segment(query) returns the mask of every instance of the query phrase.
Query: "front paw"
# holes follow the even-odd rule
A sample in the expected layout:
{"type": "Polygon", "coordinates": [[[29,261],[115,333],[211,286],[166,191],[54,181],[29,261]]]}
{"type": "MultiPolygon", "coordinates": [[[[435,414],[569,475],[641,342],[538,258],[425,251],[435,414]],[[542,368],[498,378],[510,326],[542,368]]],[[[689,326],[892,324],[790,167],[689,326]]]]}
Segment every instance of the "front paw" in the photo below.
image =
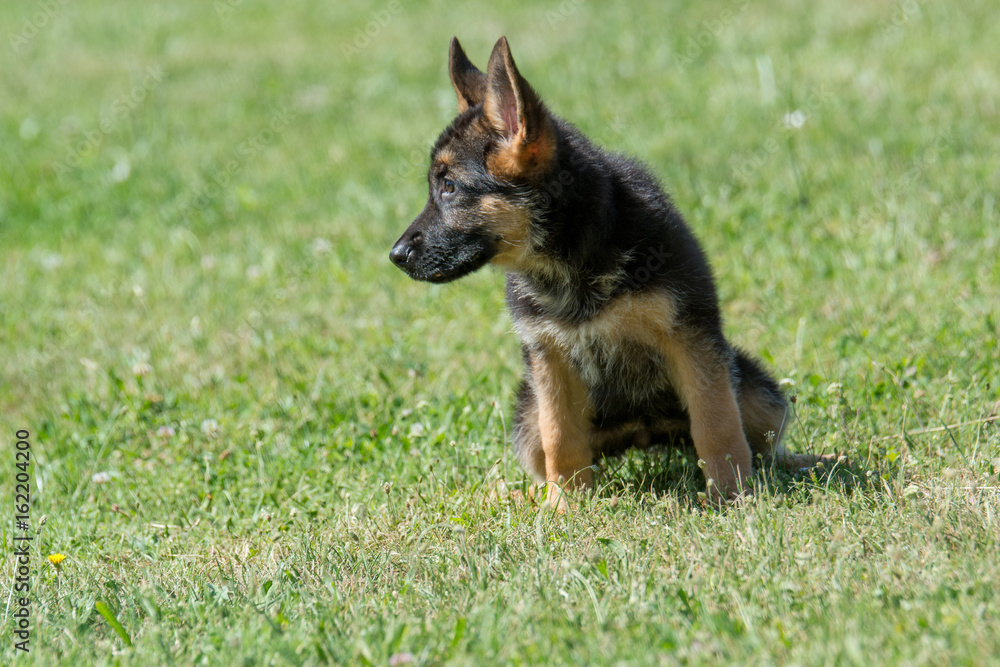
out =
{"type": "Polygon", "coordinates": [[[569,493],[564,487],[554,482],[549,482],[546,486],[546,499],[542,502],[541,507],[549,509],[554,509],[557,514],[564,514],[574,508],[570,503],[568,497],[569,493]]]}
{"type": "Polygon", "coordinates": [[[720,505],[733,501],[751,492],[749,485],[750,467],[747,463],[741,466],[733,463],[731,455],[708,461],[699,460],[699,465],[703,470],[706,480],[706,497],[709,502],[720,505]]]}
{"type": "Polygon", "coordinates": [[[546,498],[542,506],[555,509],[558,513],[562,514],[575,507],[570,503],[570,496],[592,491],[594,487],[594,475],[592,467],[586,467],[568,476],[560,474],[555,481],[551,480],[546,483],[546,498]]]}
{"type": "Polygon", "coordinates": [[[703,494],[699,493],[699,498],[702,505],[710,506],[716,508],[722,508],[733,504],[738,505],[747,500],[753,496],[753,490],[745,484],[731,485],[727,487],[721,488],[716,484],[714,478],[707,478],[706,483],[706,490],[703,494]]]}

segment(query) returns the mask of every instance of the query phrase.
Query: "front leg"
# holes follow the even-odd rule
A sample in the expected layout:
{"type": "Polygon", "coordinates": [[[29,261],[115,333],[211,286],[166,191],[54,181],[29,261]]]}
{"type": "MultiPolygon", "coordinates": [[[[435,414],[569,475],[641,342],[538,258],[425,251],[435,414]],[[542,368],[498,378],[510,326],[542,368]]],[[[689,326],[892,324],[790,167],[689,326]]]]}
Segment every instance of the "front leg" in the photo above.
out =
{"type": "Polygon", "coordinates": [[[667,360],[675,386],[689,414],[691,436],[698,456],[705,463],[704,472],[708,486],[708,496],[715,501],[735,499],[747,489],[752,467],[751,451],[744,433],[739,406],[734,389],[729,356],[726,350],[720,350],[719,345],[703,334],[678,331],[661,338],[661,349],[667,360]]]}
{"type": "Polygon", "coordinates": [[[592,490],[594,485],[592,465],[594,456],[590,444],[590,425],[591,411],[587,390],[582,380],[571,364],[565,352],[557,347],[529,351],[528,359],[537,409],[538,432],[544,457],[544,478],[547,483],[549,503],[563,511],[568,507],[561,488],[592,490]]]}

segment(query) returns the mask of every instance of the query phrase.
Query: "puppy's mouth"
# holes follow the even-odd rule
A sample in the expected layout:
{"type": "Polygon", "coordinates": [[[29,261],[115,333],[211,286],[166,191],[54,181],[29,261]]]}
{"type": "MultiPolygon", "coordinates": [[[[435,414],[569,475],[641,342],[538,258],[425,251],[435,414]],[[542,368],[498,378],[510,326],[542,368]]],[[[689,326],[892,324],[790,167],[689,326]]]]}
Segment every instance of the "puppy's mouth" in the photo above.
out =
{"type": "Polygon", "coordinates": [[[422,262],[418,262],[414,267],[403,267],[404,271],[413,279],[437,284],[447,283],[461,278],[474,272],[487,263],[494,253],[486,248],[470,256],[464,251],[448,258],[434,257],[427,257],[425,266],[421,266],[422,262]]]}
{"type": "Polygon", "coordinates": [[[395,264],[413,279],[438,284],[454,281],[479,269],[495,255],[495,245],[484,236],[468,234],[463,236],[462,243],[442,243],[440,239],[427,240],[419,233],[408,239],[406,235],[397,243],[390,255],[395,264]]]}
{"type": "Polygon", "coordinates": [[[426,277],[425,281],[436,284],[441,284],[451,282],[469,273],[470,272],[465,272],[450,274],[446,274],[440,271],[438,271],[426,277]]]}

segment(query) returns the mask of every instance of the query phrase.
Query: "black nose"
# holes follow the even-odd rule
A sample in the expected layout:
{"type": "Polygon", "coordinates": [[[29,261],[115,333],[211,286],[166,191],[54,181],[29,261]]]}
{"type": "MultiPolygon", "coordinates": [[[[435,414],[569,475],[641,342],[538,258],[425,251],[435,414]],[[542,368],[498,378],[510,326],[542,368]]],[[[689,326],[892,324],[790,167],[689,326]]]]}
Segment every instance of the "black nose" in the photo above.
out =
{"type": "Polygon", "coordinates": [[[392,249],[390,253],[390,260],[396,265],[401,268],[405,267],[409,261],[413,253],[413,247],[404,241],[399,241],[392,249]]]}
{"type": "Polygon", "coordinates": [[[409,264],[415,253],[415,249],[422,240],[422,234],[418,232],[409,238],[405,235],[394,245],[390,252],[390,258],[392,262],[400,268],[404,268],[409,264]]]}

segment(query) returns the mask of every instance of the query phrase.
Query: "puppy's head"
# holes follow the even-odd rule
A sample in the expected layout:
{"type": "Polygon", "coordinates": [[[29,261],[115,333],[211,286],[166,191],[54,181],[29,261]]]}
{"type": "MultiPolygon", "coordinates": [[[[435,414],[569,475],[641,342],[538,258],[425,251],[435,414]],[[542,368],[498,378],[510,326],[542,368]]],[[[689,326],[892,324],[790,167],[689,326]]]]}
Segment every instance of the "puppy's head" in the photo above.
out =
{"type": "Polygon", "coordinates": [[[555,124],[536,93],[517,71],[506,38],[501,38],[493,49],[486,75],[470,62],[456,38],[451,39],[449,72],[458,98],[459,114],[439,137],[431,153],[431,165],[428,173],[429,195],[426,206],[392,248],[389,258],[414,279],[448,283],[492,262],[501,266],[516,266],[530,246],[533,184],[540,183],[553,168],[556,157],[555,124]]]}

